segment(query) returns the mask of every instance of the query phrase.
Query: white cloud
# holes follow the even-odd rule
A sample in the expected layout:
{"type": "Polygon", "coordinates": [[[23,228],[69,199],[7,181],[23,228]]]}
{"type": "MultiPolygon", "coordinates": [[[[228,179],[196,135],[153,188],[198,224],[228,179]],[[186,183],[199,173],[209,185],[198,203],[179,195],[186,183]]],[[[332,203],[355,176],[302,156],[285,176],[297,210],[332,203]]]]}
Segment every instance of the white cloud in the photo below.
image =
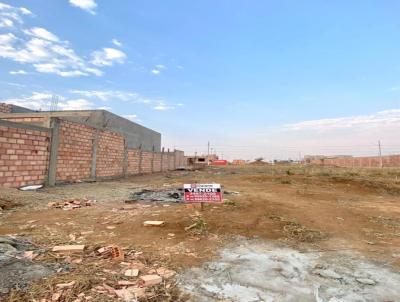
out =
{"type": "Polygon", "coordinates": [[[61,110],[85,110],[90,109],[93,107],[93,103],[85,99],[73,99],[69,100],[64,101],[66,102],[61,102],[58,104],[58,108],[61,110]]]}
{"type": "Polygon", "coordinates": [[[16,70],[14,71],[13,71],[8,72],[12,75],[25,75],[29,73],[24,70],[16,70]]]}
{"type": "Polygon", "coordinates": [[[170,105],[164,100],[156,99],[152,99],[142,96],[138,93],[134,92],[123,91],[117,90],[70,90],[69,92],[86,98],[93,99],[98,99],[102,101],[109,102],[121,101],[138,104],[144,104],[150,107],[155,110],[162,111],[171,110],[184,105],[180,103],[175,105],[170,105]]]}
{"type": "Polygon", "coordinates": [[[125,53],[117,49],[111,48],[103,48],[102,50],[96,51],[92,53],[92,59],[91,63],[96,66],[111,66],[115,63],[123,63],[126,57],[125,53]]]}
{"type": "Polygon", "coordinates": [[[152,108],[155,110],[160,111],[164,111],[171,110],[175,108],[176,107],[168,105],[163,101],[159,101],[157,105],[152,108]]]}
{"type": "MultiPolygon", "coordinates": [[[[102,71],[96,68],[91,67],[81,58],[77,55],[74,50],[64,43],[61,43],[36,37],[25,40],[22,38],[18,38],[12,33],[0,35],[0,57],[6,58],[18,62],[32,64],[36,71],[43,73],[54,73],[63,77],[97,75],[102,75],[102,71]]],[[[40,34],[52,34],[46,31],[39,31],[40,34]]],[[[54,39],[56,38],[50,35],[47,38],[54,39]]]]}
{"type": "Polygon", "coordinates": [[[156,75],[158,75],[162,72],[160,71],[166,68],[166,66],[162,64],[159,64],[155,66],[156,67],[152,69],[151,72],[152,73],[156,75]]]}
{"type": "Polygon", "coordinates": [[[117,46],[120,47],[123,45],[120,41],[114,38],[113,40],[112,38],[112,43],[117,46]]]}
{"type": "Polygon", "coordinates": [[[97,109],[102,110],[112,111],[111,110],[113,109],[109,106],[99,106],[101,107],[97,107],[97,109]]]}
{"type": "Polygon", "coordinates": [[[132,115],[123,115],[123,117],[127,119],[132,121],[136,121],[138,120],[138,116],[134,114],[130,114],[132,115]]]}
{"type": "Polygon", "coordinates": [[[70,93],[76,94],[90,98],[94,97],[99,99],[103,101],[107,101],[111,100],[116,99],[124,101],[136,101],[140,99],[139,95],[137,93],[114,90],[71,90],[70,93]]]}
{"type": "Polygon", "coordinates": [[[73,6],[77,7],[86,11],[94,15],[96,13],[95,10],[97,6],[96,2],[93,0],[69,0],[69,3],[73,6]]]}
{"type": "Polygon", "coordinates": [[[25,15],[32,15],[32,13],[27,9],[23,7],[17,8],[19,7],[14,7],[10,5],[0,2],[0,28],[10,28],[14,27],[18,24],[23,24],[23,20],[22,16],[25,15]]]}
{"type": "MultiPolygon", "coordinates": [[[[3,102],[13,104],[35,110],[48,111],[51,105],[51,102],[55,95],[49,92],[34,92],[29,96],[25,96],[18,98],[6,99],[0,100],[3,102]]],[[[56,96],[58,100],[58,110],[82,110],[89,109],[93,108],[93,103],[88,100],[84,99],[67,99],[62,96],[56,96]]]]}
{"type": "Polygon", "coordinates": [[[14,26],[14,22],[11,20],[6,18],[2,18],[1,20],[0,18],[0,28],[3,27],[12,27],[14,26]]]}
{"type": "MultiPolygon", "coordinates": [[[[9,59],[24,64],[31,64],[36,71],[42,73],[49,73],[56,74],[62,77],[94,76],[103,76],[103,71],[98,67],[111,66],[115,63],[123,63],[126,58],[126,54],[119,50],[112,48],[104,48],[100,50],[92,52],[92,60],[88,61],[76,53],[68,41],[62,41],[57,35],[46,29],[41,27],[21,28],[14,26],[12,33],[8,33],[0,34],[0,58],[9,59]]],[[[28,9],[13,7],[7,4],[0,3],[0,24],[11,25],[7,20],[11,20],[15,23],[23,24],[23,18],[27,15],[32,14],[28,9]]],[[[77,1],[82,4],[84,1],[77,1]]]]}
{"type": "Polygon", "coordinates": [[[400,125],[400,109],[393,109],[375,113],[370,115],[365,115],[345,117],[336,118],[328,119],[324,119],[305,121],[297,123],[289,124],[283,126],[283,130],[295,131],[302,130],[324,131],[328,130],[337,129],[347,128],[362,127],[373,127],[385,125],[400,125]]]}
{"type": "Polygon", "coordinates": [[[21,7],[20,10],[22,14],[28,15],[32,15],[32,12],[28,9],[24,7],[21,7]]]}
{"type": "Polygon", "coordinates": [[[21,88],[22,88],[26,87],[26,85],[18,83],[10,82],[0,81],[0,83],[16,87],[21,88]]]}
{"type": "Polygon", "coordinates": [[[25,33],[28,35],[32,36],[46,40],[56,42],[60,41],[59,40],[59,38],[57,36],[45,29],[40,27],[33,27],[33,28],[26,30],[24,30],[24,34],[25,33]]]}

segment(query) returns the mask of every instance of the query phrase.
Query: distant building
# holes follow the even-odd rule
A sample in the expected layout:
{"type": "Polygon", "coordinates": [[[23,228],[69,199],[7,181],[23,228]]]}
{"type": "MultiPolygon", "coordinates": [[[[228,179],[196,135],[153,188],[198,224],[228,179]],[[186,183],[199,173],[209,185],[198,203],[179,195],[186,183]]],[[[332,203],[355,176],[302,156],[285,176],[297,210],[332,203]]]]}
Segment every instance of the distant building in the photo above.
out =
{"type": "Polygon", "coordinates": [[[219,159],[217,155],[215,154],[212,154],[208,155],[202,155],[186,156],[188,166],[201,165],[207,165],[212,162],[219,159]]]}
{"type": "Polygon", "coordinates": [[[322,162],[326,159],[338,159],[351,158],[354,156],[348,155],[335,155],[331,156],[319,155],[305,155],[303,160],[305,163],[309,163],[322,162]]]}
{"type": "Polygon", "coordinates": [[[238,159],[234,159],[232,162],[233,165],[244,165],[246,164],[246,160],[238,159]]]}

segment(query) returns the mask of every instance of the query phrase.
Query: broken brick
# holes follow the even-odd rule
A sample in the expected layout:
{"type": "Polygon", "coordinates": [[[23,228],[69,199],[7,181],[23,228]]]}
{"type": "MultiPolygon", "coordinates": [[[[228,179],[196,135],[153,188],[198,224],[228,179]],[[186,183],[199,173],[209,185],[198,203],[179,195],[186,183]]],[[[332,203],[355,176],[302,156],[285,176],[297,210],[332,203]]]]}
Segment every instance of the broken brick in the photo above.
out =
{"type": "Polygon", "coordinates": [[[68,253],[83,252],[85,245],[64,245],[60,246],[54,246],[52,250],[54,252],[64,253],[68,253]]]}
{"type": "Polygon", "coordinates": [[[144,221],[143,225],[146,226],[161,226],[165,224],[165,221],[144,221]]]}
{"type": "Polygon", "coordinates": [[[147,287],[152,286],[158,284],[162,282],[162,277],[158,275],[154,274],[150,275],[145,275],[140,277],[140,285],[143,287],[147,287]]]}
{"type": "Polygon", "coordinates": [[[124,259],[124,253],[121,248],[117,246],[113,246],[112,248],[111,246],[111,255],[113,260],[119,261],[123,261],[124,259]]]}
{"type": "Polygon", "coordinates": [[[168,279],[174,276],[176,273],[175,271],[167,269],[168,268],[161,267],[156,270],[157,274],[159,274],[162,278],[167,279],[168,279]]]}
{"type": "Polygon", "coordinates": [[[68,283],[61,283],[56,285],[57,288],[61,289],[68,288],[72,288],[75,284],[76,282],[74,281],[72,281],[68,283]]]}
{"type": "Polygon", "coordinates": [[[139,274],[139,270],[137,269],[127,269],[124,274],[125,276],[130,277],[137,277],[139,274]]]}

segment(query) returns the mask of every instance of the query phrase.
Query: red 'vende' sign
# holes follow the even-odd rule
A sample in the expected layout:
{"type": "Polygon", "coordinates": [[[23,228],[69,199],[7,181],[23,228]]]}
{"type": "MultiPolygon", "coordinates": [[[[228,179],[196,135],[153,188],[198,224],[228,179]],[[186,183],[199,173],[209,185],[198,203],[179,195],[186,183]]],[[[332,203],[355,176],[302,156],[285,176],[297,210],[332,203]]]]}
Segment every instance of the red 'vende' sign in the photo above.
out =
{"type": "Polygon", "coordinates": [[[211,203],[216,202],[222,202],[222,197],[221,188],[220,184],[184,184],[184,198],[185,202],[190,202],[188,203],[197,202],[207,202],[211,203]]]}

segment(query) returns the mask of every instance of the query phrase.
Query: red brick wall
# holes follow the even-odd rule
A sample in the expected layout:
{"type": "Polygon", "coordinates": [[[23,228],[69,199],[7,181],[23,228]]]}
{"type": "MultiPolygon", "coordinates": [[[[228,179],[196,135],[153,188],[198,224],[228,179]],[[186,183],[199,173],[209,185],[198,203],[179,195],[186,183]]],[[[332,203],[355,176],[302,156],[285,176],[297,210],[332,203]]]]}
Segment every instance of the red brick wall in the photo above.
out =
{"type": "Polygon", "coordinates": [[[137,149],[128,149],[128,164],[127,173],[130,174],[138,174],[139,172],[139,159],[140,151],[137,149]]]}
{"type": "Polygon", "coordinates": [[[12,105],[4,103],[0,103],[0,113],[11,113],[12,111],[12,105]]]}
{"type": "MultiPolygon", "coordinates": [[[[335,166],[344,167],[380,167],[380,159],[377,155],[373,157],[361,157],[343,158],[339,158],[319,160],[315,160],[311,161],[312,164],[321,165],[335,166]]],[[[391,155],[389,156],[382,156],[383,167],[400,167],[400,155],[391,155]]]]}
{"type": "Polygon", "coordinates": [[[14,122],[28,123],[33,122],[40,123],[44,121],[46,119],[43,117],[5,117],[7,118],[2,117],[2,119],[14,122]]]}
{"type": "Polygon", "coordinates": [[[28,128],[21,128],[17,126],[5,125],[0,125],[0,186],[9,187],[18,187],[26,185],[41,184],[46,180],[49,155],[48,149],[49,147],[50,133],[47,131],[42,131],[32,130],[28,128]]]}
{"type": "Polygon", "coordinates": [[[90,177],[92,161],[92,155],[93,141],[95,133],[95,129],[91,127],[81,124],[69,122],[70,121],[60,120],[59,137],[59,143],[57,160],[56,179],[58,181],[72,181],[88,179],[90,177]]]}
{"type": "Polygon", "coordinates": [[[98,145],[96,161],[96,177],[117,177],[123,175],[124,151],[124,139],[122,135],[113,132],[107,131],[101,131],[100,134],[98,145]]]}
{"type": "MultiPolygon", "coordinates": [[[[59,120],[59,140],[57,156],[56,178],[57,182],[84,180],[91,178],[93,149],[97,136],[96,177],[119,177],[124,175],[124,157],[125,152],[123,135],[103,130],[98,130],[89,126],[64,120],[59,120]]],[[[51,131],[44,128],[35,127],[42,130],[29,130],[33,127],[17,123],[3,121],[0,127],[0,186],[17,187],[29,184],[43,183],[48,175],[49,157],[51,131]]],[[[127,175],[138,174],[140,163],[142,173],[160,172],[162,161],[163,171],[172,170],[177,166],[185,166],[185,158],[183,152],[167,153],[155,153],[133,149],[127,149],[127,175]],[[141,153],[143,158],[138,158],[141,153]]]]}
{"type": "Polygon", "coordinates": [[[144,151],[142,151],[142,171],[140,172],[145,173],[149,173],[153,172],[151,170],[152,152],[144,151]]]}

